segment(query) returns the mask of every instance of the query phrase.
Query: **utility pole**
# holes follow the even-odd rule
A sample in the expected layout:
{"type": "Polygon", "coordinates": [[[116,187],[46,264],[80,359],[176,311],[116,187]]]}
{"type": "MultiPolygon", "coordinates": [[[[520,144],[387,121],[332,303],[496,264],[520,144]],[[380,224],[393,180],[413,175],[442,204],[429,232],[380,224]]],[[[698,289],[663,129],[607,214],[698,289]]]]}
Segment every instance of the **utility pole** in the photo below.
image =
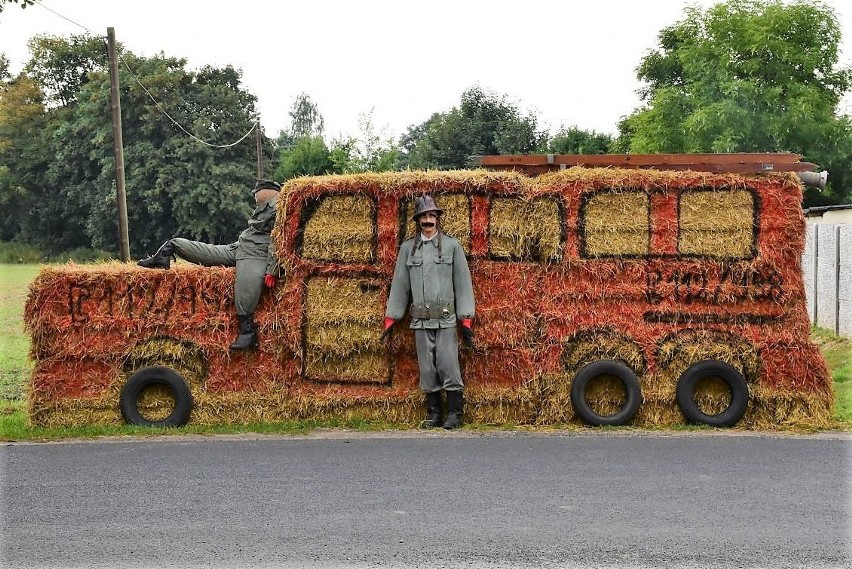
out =
{"type": "Polygon", "coordinates": [[[259,114],[257,112],[255,117],[256,121],[255,129],[256,131],[256,142],[257,164],[257,180],[261,180],[264,179],[264,175],[262,141],[262,135],[259,114]]]}
{"type": "Polygon", "coordinates": [[[123,262],[128,262],[130,258],[128,220],[126,200],[123,143],[119,89],[118,66],[116,52],[115,32],[113,27],[108,27],[108,50],[110,81],[110,88],[114,144],[118,213],[120,257],[123,262]]]}

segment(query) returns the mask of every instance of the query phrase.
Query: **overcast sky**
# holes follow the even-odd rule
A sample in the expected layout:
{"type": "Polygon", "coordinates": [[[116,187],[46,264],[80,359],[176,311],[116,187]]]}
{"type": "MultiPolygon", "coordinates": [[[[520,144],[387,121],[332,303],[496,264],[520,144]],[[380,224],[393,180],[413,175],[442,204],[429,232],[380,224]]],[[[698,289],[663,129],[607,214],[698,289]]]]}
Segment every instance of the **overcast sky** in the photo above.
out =
{"type": "MultiPolygon", "coordinates": [[[[615,134],[617,122],[639,105],[635,69],[643,55],[655,46],[659,30],[683,18],[686,5],[711,6],[714,1],[656,0],[551,0],[433,0],[416,2],[365,0],[258,1],[160,0],[130,1],[102,0],[45,0],[24,10],[9,4],[0,15],[0,51],[10,59],[14,73],[28,60],[27,41],[36,34],[66,35],[86,33],[84,27],[104,37],[108,26],[115,27],[117,40],[136,55],[186,57],[189,69],[230,64],[242,70],[244,87],[258,97],[262,124],[269,137],[288,126],[288,112],[297,94],[307,92],[325,118],[327,136],[358,135],[358,116],[373,111],[374,124],[388,136],[400,136],[410,125],[422,123],[434,112],[445,111],[459,103],[461,92],[474,85],[505,96],[525,110],[538,113],[541,126],[554,130],[563,125],[615,134]],[[49,7],[74,23],[44,9],[49,7]]],[[[830,0],[840,19],[844,34],[841,63],[852,64],[852,1],[830,0]]],[[[852,112],[849,97],[844,110],[852,112]]]]}

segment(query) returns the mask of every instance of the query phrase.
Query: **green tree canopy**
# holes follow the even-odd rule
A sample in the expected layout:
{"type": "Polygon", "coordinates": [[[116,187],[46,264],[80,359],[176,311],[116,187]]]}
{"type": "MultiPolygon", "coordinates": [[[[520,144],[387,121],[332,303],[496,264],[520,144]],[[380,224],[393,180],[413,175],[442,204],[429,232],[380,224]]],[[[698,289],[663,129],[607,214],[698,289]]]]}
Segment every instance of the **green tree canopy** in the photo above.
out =
{"type": "Polygon", "coordinates": [[[462,94],[460,105],[444,113],[436,113],[423,124],[410,127],[408,133],[402,137],[402,144],[408,152],[404,159],[410,167],[446,169],[467,167],[470,156],[477,155],[529,153],[544,149],[546,134],[539,130],[536,116],[525,114],[505,97],[488,92],[477,86],[467,90],[462,94]]]}
{"type": "Polygon", "coordinates": [[[613,146],[613,137],[607,134],[594,131],[581,130],[577,126],[567,127],[563,127],[549,140],[547,149],[549,153],[558,154],[605,154],[610,153],[613,146]]]}
{"type": "MultiPolygon", "coordinates": [[[[119,70],[131,251],[137,256],[149,252],[165,239],[177,235],[221,244],[234,240],[252,209],[250,190],[255,180],[256,148],[254,136],[233,144],[251,129],[255,115],[255,97],[242,88],[240,72],[229,66],[186,70],[186,61],[161,55],[145,59],[124,51],[123,60],[134,74],[121,65],[119,70]]],[[[42,38],[32,44],[32,58],[18,78],[3,81],[0,102],[0,149],[0,195],[0,202],[17,204],[18,222],[11,237],[55,251],[81,246],[117,251],[118,234],[109,79],[105,53],[99,58],[93,49],[101,40],[83,41],[73,38],[42,38]],[[50,105],[42,104],[46,93],[55,94],[50,105]]],[[[264,154],[268,159],[273,154],[271,141],[264,139],[264,154]]]]}
{"type": "MultiPolygon", "coordinates": [[[[25,76],[12,80],[7,73],[0,73],[0,223],[0,240],[12,240],[21,232],[22,222],[30,208],[32,194],[29,189],[38,172],[45,171],[47,158],[42,141],[45,111],[42,91],[35,81],[25,76]]],[[[0,65],[4,59],[0,56],[0,65]]]]}
{"type": "Polygon", "coordinates": [[[806,0],[783,3],[778,0],[728,0],[703,11],[695,7],[686,8],[684,19],[660,31],[658,47],[642,59],[637,71],[645,86],[640,92],[645,104],[620,123],[619,149],[637,153],[682,152],[797,152],[829,169],[835,189],[850,187],[850,120],[838,113],[838,105],[850,86],[850,70],[837,66],[841,33],[836,13],[822,2],[806,0]]]}
{"type": "Polygon", "coordinates": [[[72,35],[67,38],[42,35],[32,38],[28,43],[31,57],[25,68],[25,72],[39,83],[45,91],[47,103],[54,105],[67,105],[74,102],[76,96],[88,80],[89,73],[95,70],[107,68],[107,45],[105,40],[88,35],[72,35]]]}
{"type": "Polygon", "coordinates": [[[280,162],[274,174],[275,179],[283,181],[302,175],[319,175],[331,173],[335,170],[329,150],[322,137],[300,137],[293,147],[281,150],[280,162]]]}

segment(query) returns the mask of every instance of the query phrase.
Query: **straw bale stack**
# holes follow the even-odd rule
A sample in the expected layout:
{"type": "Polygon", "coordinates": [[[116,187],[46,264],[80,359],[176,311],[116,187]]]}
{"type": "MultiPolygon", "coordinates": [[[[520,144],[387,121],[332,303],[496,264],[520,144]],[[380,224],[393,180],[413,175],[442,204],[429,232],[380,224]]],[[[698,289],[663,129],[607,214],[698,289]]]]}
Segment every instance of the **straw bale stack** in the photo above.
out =
{"type": "MultiPolygon", "coordinates": [[[[574,168],[533,179],[509,171],[409,172],[310,177],[293,180],[283,187],[273,239],[286,275],[274,292],[265,293],[257,313],[262,346],[256,351],[233,353],[226,348],[238,331],[232,305],[234,270],[178,264],[170,271],[149,271],[121,264],[45,267],[32,285],[25,316],[36,364],[29,395],[32,422],[44,425],[121,421],[116,402],[122,386],[137,369],[153,365],[170,366],[186,380],[194,400],[191,423],[361,419],[418,424],[423,407],[412,335],[404,321],[387,343],[379,340],[388,287],[401,240],[413,235],[413,203],[423,193],[434,194],[444,211],[443,229],[462,243],[474,277],[476,349],[460,353],[466,386],[466,420],[479,423],[552,425],[579,424],[569,395],[575,375],[587,364],[609,359],[626,365],[639,379],[643,404],[632,424],[643,426],[673,425],[685,421],[676,401],[677,378],[694,363],[709,359],[729,364],[747,379],[750,403],[740,425],[749,429],[830,425],[833,402],[828,374],[818,350],[809,341],[800,263],[804,232],[799,181],[787,174],[746,175],[597,168],[574,168]]],[[[624,393],[613,377],[605,378],[588,388],[589,407],[606,416],[622,405],[624,393]]],[[[695,404],[709,414],[725,407],[731,395],[710,379],[699,386],[695,404]]],[[[155,418],[169,409],[169,393],[154,389],[143,394],[142,406],[155,418]]]]}

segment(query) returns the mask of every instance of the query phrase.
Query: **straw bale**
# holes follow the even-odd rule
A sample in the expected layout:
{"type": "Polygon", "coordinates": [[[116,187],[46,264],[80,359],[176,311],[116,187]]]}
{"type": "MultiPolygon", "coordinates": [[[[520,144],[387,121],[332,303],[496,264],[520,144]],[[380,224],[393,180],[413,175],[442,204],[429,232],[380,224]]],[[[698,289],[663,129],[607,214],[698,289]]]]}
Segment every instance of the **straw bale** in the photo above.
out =
{"type": "MultiPolygon", "coordinates": [[[[441,221],[441,225],[444,232],[458,240],[466,254],[470,254],[471,225],[470,214],[471,207],[469,195],[460,193],[438,193],[434,196],[438,205],[444,212],[441,221]]],[[[416,226],[412,220],[414,214],[416,197],[405,199],[403,208],[404,214],[405,240],[414,236],[416,226]]]]}
{"type": "Polygon", "coordinates": [[[476,300],[476,324],[477,344],[491,348],[529,348],[537,340],[539,321],[538,313],[543,303],[540,294],[540,276],[524,265],[511,263],[490,263],[476,266],[478,278],[474,279],[474,296],[476,300]],[[503,283],[517,283],[517,287],[508,293],[503,283]]]}
{"type": "Polygon", "coordinates": [[[534,424],[539,413],[539,405],[538,386],[536,381],[528,381],[512,388],[502,387],[468,385],[465,390],[465,421],[470,423],[500,425],[508,424],[521,425],[534,424]]]}
{"type": "MultiPolygon", "coordinates": [[[[261,348],[238,354],[227,349],[237,330],[233,310],[233,269],[197,267],[180,263],[169,271],[149,271],[120,263],[44,268],[32,285],[25,313],[36,363],[28,397],[34,424],[119,423],[118,392],[129,374],[146,365],[167,365],[188,379],[195,403],[193,424],[244,423],[300,419],[393,421],[414,426],[422,419],[424,404],[411,332],[401,322],[390,342],[379,342],[386,291],[401,234],[412,231],[413,199],[431,192],[445,210],[444,231],[460,240],[471,258],[477,304],[476,351],[461,351],[469,422],[532,424],[576,424],[569,387],[581,366],[604,358],[624,362],[638,373],[644,401],[633,424],[660,427],[684,422],[674,398],[678,376],[692,363],[709,358],[730,363],[748,378],[751,401],[741,428],[829,424],[832,407],[831,381],[819,351],[810,342],[799,256],[804,245],[801,187],[793,175],[772,173],[756,176],[691,172],[574,168],[533,179],[511,172],[409,172],[299,178],[285,184],[273,237],[288,275],[272,294],[265,294],[257,313],[261,348]],[[293,205],[305,206],[302,215],[287,215],[293,205]]],[[[624,395],[611,377],[589,391],[592,407],[605,414],[616,410],[624,395]]],[[[698,389],[699,405],[712,412],[725,405],[726,391],[711,383],[698,389]]],[[[148,412],[164,414],[169,406],[168,396],[152,394],[148,412]]]]}
{"type": "Polygon", "coordinates": [[[484,389],[486,385],[503,388],[514,387],[518,388],[535,379],[539,367],[538,354],[536,350],[527,348],[513,349],[494,349],[478,346],[476,351],[472,354],[465,352],[465,364],[464,372],[468,386],[479,386],[484,389]]]}
{"type": "Polygon", "coordinates": [[[550,197],[542,197],[531,199],[516,197],[495,197],[492,201],[489,231],[490,255],[496,258],[528,262],[533,261],[556,262],[561,259],[562,223],[558,202],[550,197]]]}
{"type": "MultiPolygon", "coordinates": [[[[32,353],[35,358],[58,356],[72,358],[88,357],[124,356],[125,346],[136,339],[160,336],[185,337],[188,330],[200,335],[199,344],[226,343],[236,329],[233,302],[234,269],[224,268],[205,268],[181,263],[168,271],[151,271],[127,264],[107,263],[87,266],[70,264],[42,268],[30,288],[24,315],[25,325],[33,340],[32,353]]],[[[261,310],[267,307],[268,298],[261,301],[261,310]]]]}
{"type": "Polygon", "coordinates": [[[83,358],[76,360],[65,360],[57,358],[52,358],[36,361],[27,392],[29,401],[37,401],[68,398],[78,398],[84,400],[96,398],[105,392],[113,382],[116,375],[113,368],[108,362],[92,358],[83,358]]]}
{"type": "Polygon", "coordinates": [[[565,341],[562,359],[563,369],[573,375],[586,365],[593,362],[603,360],[612,360],[621,362],[633,370],[637,375],[641,375],[646,365],[644,354],[640,346],[628,337],[612,329],[592,329],[581,332],[565,341]]]}
{"type": "Polygon", "coordinates": [[[602,256],[624,256],[647,255],[649,251],[650,241],[649,194],[638,191],[613,192],[593,194],[586,202],[582,214],[582,234],[586,254],[593,257],[602,256]]]}
{"type": "Polygon", "coordinates": [[[316,277],[308,280],[305,309],[305,374],[310,378],[320,380],[340,379],[345,376],[351,381],[387,382],[389,368],[384,348],[379,338],[383,314],[375,309],[384,305],[381,287],[377,286],[374,291],[362,289],[363,280],[338,277],[316,277]],[[348,367],[351,372],[343,374],[348,367]]]}
{"type": "Polygon", "coordinates": [[[680,196],[680,230],[678,236],[678,248],[681,254],[706,256],[722,258],[751,258],[754,241],[755,207],[753,192],[745,190],[703,190],[685,191],[680,196]]]}
{"type": "Polygon", "coordinates": [[[570,395],[571,385],[575,374],[562,371],[542,374],[539,379],[540,395],[540,407],[536,419],[536,423],[543,425],[566,424],[573,420],[575,415],[570,395]]]}
{"type": "Polygon", "coordinates": [[[373,239],[375,212],[373,203],[369,196],[341,195],[332,195],[322,200],[304,227],[302,247],[302,256],[313,260],[355,262],[372,262],[375,244],[373,239]]]}
{"type": "Polygon", "coordinates": [[[192,342],[175,338],[163,337],[157,337],[140,342],[127,353],[122,364],[122,371],[128,375],[139,369],[152,366],[164,366],[174,369],[183,377],[189,387],[194,390],[204,389],[204,383],[208,373],[207,359],[200,346],[192,342]]]}
{"type": "MultiPolygon", "coordinates": [[[[392,376],[391,384],[401,389],[406,389],[410,391],[417,391],[419,388],[419,368],[412,342],[410,349],[399,349],[392,352],[393,361],[392,376]]],[[[470,376],[465,372],[466,367],[464,355],[460,356],[464,379],[470,376]]]]}

